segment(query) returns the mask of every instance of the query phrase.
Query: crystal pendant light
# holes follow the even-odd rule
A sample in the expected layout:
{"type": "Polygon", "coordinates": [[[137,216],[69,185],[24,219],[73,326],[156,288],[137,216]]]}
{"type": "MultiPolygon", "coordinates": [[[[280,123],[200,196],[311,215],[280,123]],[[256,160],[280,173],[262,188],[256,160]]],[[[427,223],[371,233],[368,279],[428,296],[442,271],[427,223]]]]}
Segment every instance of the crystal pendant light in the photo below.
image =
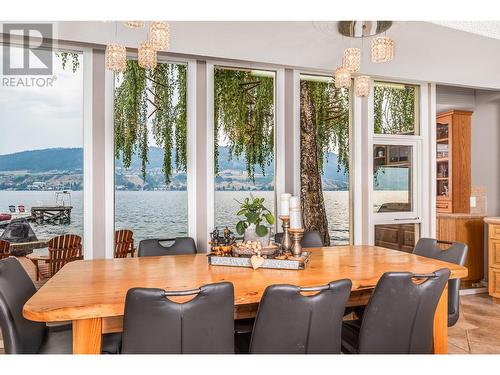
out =
{"type": "Polygon", "coordinates": [[[344,68],[348,69],[351,73],[355,73],[359,71],[361,62],[361,52],[360,48],[347,48],[344,53],[343,66],[344,68]]]}
{"type": "Polygon", "coordinates": [[[145,23],[144,21],[127,21],[126,20],[125,25],[130,28],[137,29],[144,27],[145,23]]]}
{"type": "Polygon", "coordinates": [[[115,72],[125,72],[126,68],[126,47],[118,44],[110,44],[106,46],[105,55],[105,64],[106,68],[115,72]]]}
{"type": "Polygon", "coordinates": [[[394,56],[395,45],[394,41],[390,38],[385,36],[380,36],[382,37],[377,37],[372,40],[371,49],[371,56],[372,62],[377,63],[387,62],[393,60],[394,56]]]}
{"type": "Polygon", "coordinates": [[[369,95],[370,93],[370,77],[368,76],[360,76],[355,79],[355,94],[359,97],[365,97],[369,95]]]}
{"type": "Polygon", "coordinates": [[[154,69],[157,64],[157,51],[150,42],[142,42],[139,44],[138,55],[138,63],[142,68],[147,69],[154,69]]]}
{"type": "Polygon", "coordinates": [[[167,51],[170,46],[170,26],[166,22],[154,21],[151,24],[150,29],[149,40],[153,47],[159,51],[167,51]]]}
{"type": "Polygon", "coordinates": [[[351,86],[351,74],[349,70],[341,66],[335,70],[334,79],[336,88],[347,88],[351,86]]]}

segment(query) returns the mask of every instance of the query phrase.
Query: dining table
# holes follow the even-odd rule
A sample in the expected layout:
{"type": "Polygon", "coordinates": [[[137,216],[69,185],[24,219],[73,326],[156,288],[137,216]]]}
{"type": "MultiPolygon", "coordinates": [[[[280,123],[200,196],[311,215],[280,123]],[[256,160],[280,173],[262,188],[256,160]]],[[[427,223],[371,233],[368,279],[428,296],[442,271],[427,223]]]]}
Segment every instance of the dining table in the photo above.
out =
{"type": "MultiPolygon", "coordinates": [[[[260,300],[266,287],[275,284],[289,284],[305,287],[323,285],[335,280],[349,279],[353,282],[348,306],[359,306],[366,305],[378,281],[385,272],[410,272],[418,274],[427,274],[442,268],[451,269],[450,279],[467,277],[467,269],[462,266],[395,250],[374,246],[361,245],[357,246],[340,246],[305,249],[310,252],[309,262],[303,270],[263,269],[209,265],[206,253],[183,255],[113,259],[81,260],[68,263],[31,297],[24,306],[23,314],[26,319],[41,322],[52,322],[73,321],[73,354],[100,354],[102,334],[122,331],[125,299],[128,290],[135,287],[158,288],[173,291],[197,288],[205,284],[228,281],[234,284],[234,319],[252,318],[256,315],[260,300]]],[[[447,353],[447,336],[448,292],[445,287],[436,310],[434,320],[434,353],[447,353]]],[[[192,297],[175,297],[176,302],[183,302],[192,297]]]]}

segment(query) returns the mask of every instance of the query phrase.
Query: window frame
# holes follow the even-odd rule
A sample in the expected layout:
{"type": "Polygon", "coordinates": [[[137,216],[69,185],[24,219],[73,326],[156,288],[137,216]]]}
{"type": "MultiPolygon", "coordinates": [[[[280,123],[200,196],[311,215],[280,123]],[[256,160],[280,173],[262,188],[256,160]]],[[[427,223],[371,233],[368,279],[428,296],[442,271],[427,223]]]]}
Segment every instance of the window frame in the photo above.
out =
{"type": "MultiPolygon", "coordinates": [[[[359,166],[355,168],[355,162],[356,158],[354,155],[357,149],[358,140],[356,143],[354,136],[355,128],[355,96],[352,84],[349,90],[350,99],[349,114],[349,174],[348,178],[349,184],[349,242],[350,245],[356,244],[356,240],[361,237],[359,229],[356,225],[361,219],[360,212],[357,208],[362,206],[354,203],[361,201],[357,199],[359,193],[355,189],[355,181],[357,181],[356,170],[360,170],[359,166]]],[[[313,76],[332,77],[332,72],[321,70],[301,70],[294,70],[294,132],[293,143],[294,166],[300,166],[300,86],[301,76],[306,75],[313,76]]],[[[301,189],[300,178],[300,167],[294,168],[294,195],[300,196],[301,189]]]]}
{"type": "Polygon", "coordinates": [[[214,60],[206,60],[206,67],[207,77],[206,88],[207,110],[206,155],[206,168],[207,188],[206,233],[213,231],[215,224],[215,193],[214,136],[214,72],[217,67],[221,67],[271,71],[275,73],[274,92],[275,103],[274,118],[274,151],[275,155],[274,162],[274,213],[276,220],[272,229],[276,233],[280,227],[278,216],[278,197],[285,192],[285,127],[284,123],[285,105],[285,82],[284,78],[285,72],[285,68],[269,64],[265,64],[242,62],[233,62],[214,60]]]}
{"type": "MultiPolygon", "coordinates": [[[[197,216],[196,197],[197,192],[196,173],[196,158],[197,154],[196,139],[196,60],[192,59],[172,57],[168,55],[158,54],[158,63],[170,63],[185,64],[187,67],[186,100],[187,110],[187,163],[186,167],[187,181],[188,235],[197,241],[197,233],[196,220],[197,216]]],[[[115,209],[115,174],[114,131],[114,103],[115,73],[105,69],[105,158],[104,162],[106,171],[105,176],[105,258],[110,259],[114,258],[115,209]]],[[[127,52],[127,59],[137,59],[137,52],[127,52]]]]}
{"type": "Polygon", "coordinates": [[[434,236],[433,228],[435,228],[435,210],[432,206],[432,193],[435,189],[435,183],[432,177],[433,171],[431,166],[432,156],[431,157],[433,136],[432,126],[435,122],[431,117],[433,112],[430,97],[434,96],[432,85],[422,82],[389,79],[377,77],[372,77],[370,95],[366,98],[367,110],[367,152],[365,158],[368,168],[366,196],[368,205],[364,208],[366,219],[365,244],[374,245],[375,237],[375,225],[386,224],[420,224],[420,237],[434,236]],[[413,203],[412,211],[392,213],[373,213],[373,145],[409,145],[414,147],[413,174],[412,186],[413,190],[413,203]],[[381,82],[404,84],[418,86],[418,97],[415,102],[418,106],[417,115],[419,128],[417,135],[375,134],[374,129],[374,92],[373,88],[376,81],[381,82]]]}

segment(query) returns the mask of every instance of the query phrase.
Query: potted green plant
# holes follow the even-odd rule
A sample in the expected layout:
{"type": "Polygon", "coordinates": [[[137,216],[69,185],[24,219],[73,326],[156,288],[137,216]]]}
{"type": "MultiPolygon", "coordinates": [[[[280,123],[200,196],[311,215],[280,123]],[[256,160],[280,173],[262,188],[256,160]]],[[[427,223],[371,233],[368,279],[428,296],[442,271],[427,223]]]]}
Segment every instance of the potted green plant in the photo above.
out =
{"type": "Polygon", "coordinates": [[[236,230],[239,235],[244,235],[244,241],[259,241],[263,247],[269,245],[270,234],[270,230],[266,223],[273,226],[275,219],[271,211],[264,206],[265,198],[254,198],[251,194],[249,199],[248,197],[242,202],[237,202],[241,205],[237,215],[245,217],[236,224],[236,230]]]}

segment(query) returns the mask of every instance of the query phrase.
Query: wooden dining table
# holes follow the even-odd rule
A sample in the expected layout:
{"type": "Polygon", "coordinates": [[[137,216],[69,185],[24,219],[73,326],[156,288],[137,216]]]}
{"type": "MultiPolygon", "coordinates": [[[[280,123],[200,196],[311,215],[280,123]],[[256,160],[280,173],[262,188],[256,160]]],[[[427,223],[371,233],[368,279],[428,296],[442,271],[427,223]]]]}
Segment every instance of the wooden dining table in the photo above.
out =
{"type": "MultiPolygon", "coordinates": [[[[352,280],[352,289],[348,306],[365,306],[375,286],[384,272],[397,271],[420,273],[430,273],[441,268],[450,268],[452,279],[467,277],[467,269],[461,266],[407,253],[374,246],[338,246],[311,249],[310,262],[304,270],[257,269],[209,265],[206,254],[76,261],[67,264],[40,289],[25,305],[23,311],[25,318],[35,321],[48,322],[73,321],[73,354],[100,354],[102,334],[122,331],[125,298],[128,290],[135,287],[161,288],[167,290],[180,290],[196,288],[205,284],[226,281],[232,282],[234,286],[235,319],[252,317],[256,314],[259,302],[266,287],[273,284],[291,284],[304,287],[322,285],[332,281],[346,278],[352,280]]],[[[447,353],[447,302],[448,296],[446,287],[441,297],[434,317],[434,353],[447,353]]],[[[182,302],[191,297],[179,297],[177,301],[182,302]]]]}

